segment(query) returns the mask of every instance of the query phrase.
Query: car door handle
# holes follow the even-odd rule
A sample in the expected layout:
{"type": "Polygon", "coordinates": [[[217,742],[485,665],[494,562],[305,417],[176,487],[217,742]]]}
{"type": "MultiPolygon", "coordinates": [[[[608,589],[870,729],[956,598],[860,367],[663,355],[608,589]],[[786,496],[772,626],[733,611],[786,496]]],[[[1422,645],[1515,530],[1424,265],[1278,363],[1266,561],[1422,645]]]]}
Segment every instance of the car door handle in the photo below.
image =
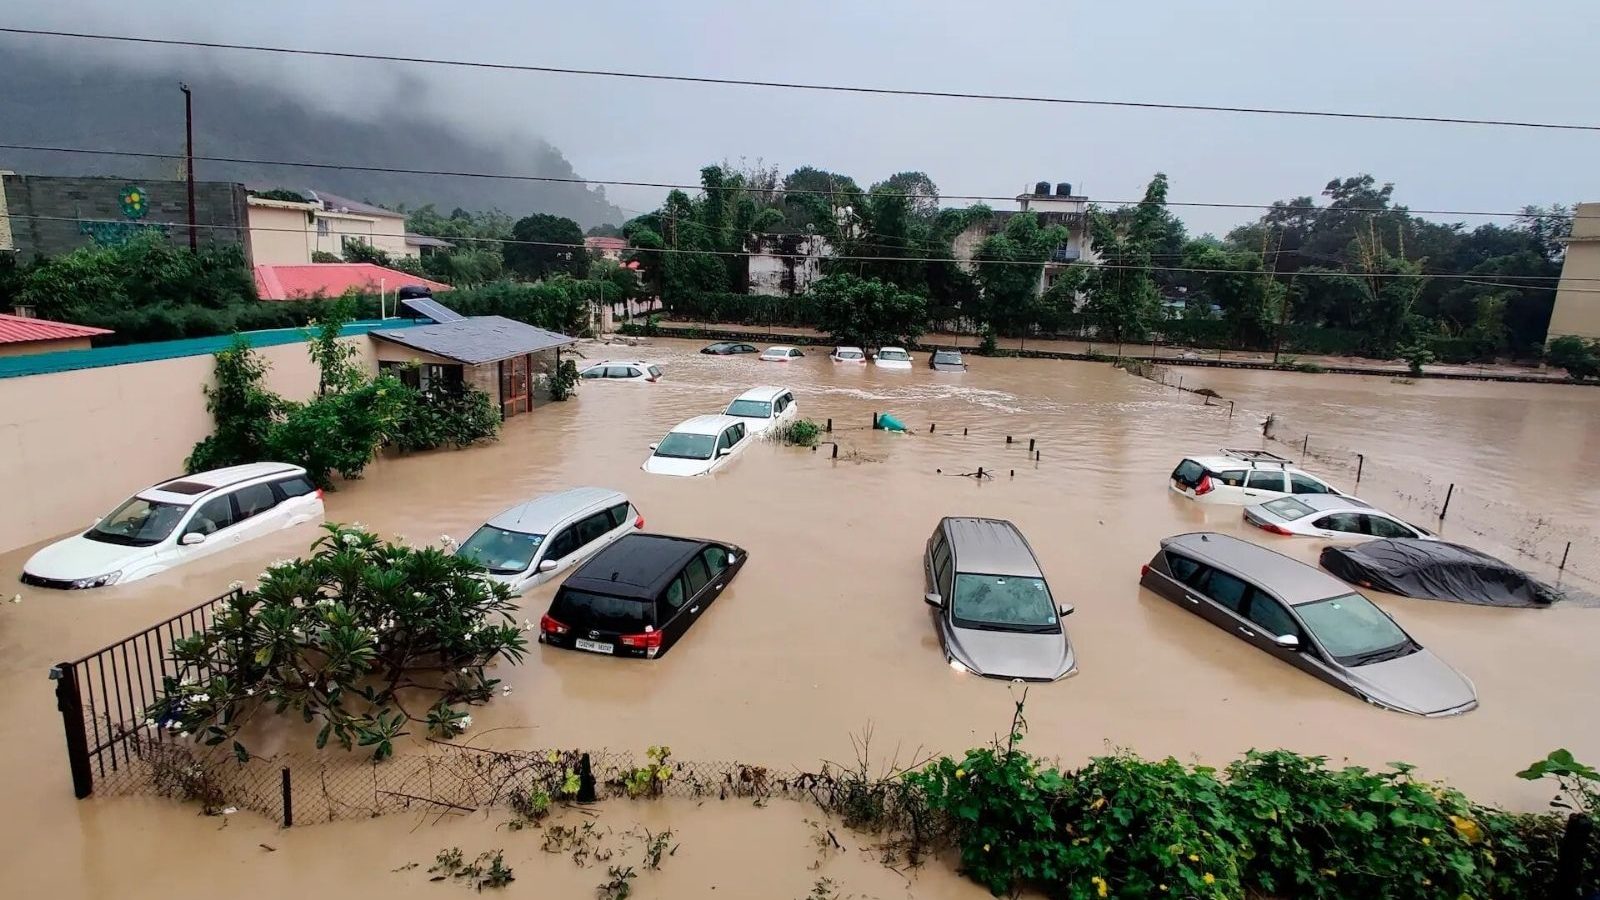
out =
{"type": "Polygon", "coordinates": [[[1242,634],[1247,637],[1256,637],[1255,633],[1241,626],[1238,630],[1242,634]]]}
{"type": "Polygon", "coordinates": [[[697,614],[700,610],[699,605],[692,607],[688,610],[692,614],[697,614]]]}
{"type": "Polygon", "coordinates": [[[721,591],[724,587],[724,585],[719,583],[714,586],[716,591],[721,591]]]}
{"type": "Polygon", "coordinates": [[[1200,600],[1199,599],[1189,595],[1185,595],[1185,599],[1189,602],[1193,604],[1199,604],[1200,600]]]}
{"type": "Polygon", "coordinates": [[[1254,497],[1259,495],[1258,492],[1246,490],[1242,493],[1246,496],[1254,497]]]}

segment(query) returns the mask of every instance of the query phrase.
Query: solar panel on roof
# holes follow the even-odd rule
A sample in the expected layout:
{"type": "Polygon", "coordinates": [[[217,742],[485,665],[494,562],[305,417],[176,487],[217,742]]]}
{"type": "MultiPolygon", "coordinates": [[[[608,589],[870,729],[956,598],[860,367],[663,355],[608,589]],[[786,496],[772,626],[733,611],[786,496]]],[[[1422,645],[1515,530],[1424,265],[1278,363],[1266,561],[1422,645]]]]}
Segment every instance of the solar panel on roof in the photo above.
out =
{"type": "Polygon", "coordinates": [[[160,490],[172,493],[188,494],[190,495],[204,493],[213,489],[212,485],[180,480],[166,483],[158,486],[160,490]]]}
{"type": "Polygon", "coordinates": [[[420,298],[402,298],[401,303],[413,311],[438,323],[444,323],[462,320],[462,316],[439,303],[433,300],[420,298]]]}

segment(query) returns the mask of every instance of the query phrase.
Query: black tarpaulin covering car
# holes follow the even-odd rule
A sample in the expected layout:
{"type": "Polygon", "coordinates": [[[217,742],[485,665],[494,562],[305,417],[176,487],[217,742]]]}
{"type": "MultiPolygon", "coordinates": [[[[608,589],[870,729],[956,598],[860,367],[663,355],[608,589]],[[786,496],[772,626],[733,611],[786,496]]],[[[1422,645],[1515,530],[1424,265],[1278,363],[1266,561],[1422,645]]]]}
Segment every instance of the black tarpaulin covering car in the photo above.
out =
{"type": "Polygon", "coordinates": [[[1329,546],[1320,552],[1320,565],[1346,582],[1398,595],[1506,607],[1544,607],[1560,597],[1556,591],[1519,569],[1472,548],[1444,542],[1409,539],[1385,539],[1344,547],[1329,546]]]}

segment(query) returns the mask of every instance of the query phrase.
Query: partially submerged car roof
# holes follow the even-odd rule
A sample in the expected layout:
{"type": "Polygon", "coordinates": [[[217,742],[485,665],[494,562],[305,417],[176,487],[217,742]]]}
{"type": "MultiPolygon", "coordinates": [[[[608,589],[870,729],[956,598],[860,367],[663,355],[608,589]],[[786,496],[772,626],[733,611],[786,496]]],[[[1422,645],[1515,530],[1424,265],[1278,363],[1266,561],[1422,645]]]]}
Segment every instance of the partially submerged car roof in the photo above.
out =
{"type": "Polygon", "coordinates": [[[547,534],[569,516],[596,506],[608,506],[627,501],[627,497],[619,491],[595,487],[580,487],[541,496],[505,510],[488,521],[488,525],[507,531],[529,534],[547,534]]]}
{"type": "Polygon", "coordinates": [[[768,385],[755,387],[747,390],[737,396],[735,400],[752,400],[766,402],[771,402],[789,389],[781,387],[768,385]]]}
{"type": "Polygon", "coordinates": [[[181,505],[190,505],[203,495],[215,490],[228,487],[258,478],[276,476],[305,475],[305,470],[301,467],[284,463],[263,462],[233,466],[174,478],[138,492],[136,496],[151,500],[181,505]]]}
{"type": "Polygon", "coordinates": [[[743,419],[725,415],[715,414],[697,416],[684,421],[673,427],[670,432],[677,433],[706,435],[718,435],[730,425],[741,423],[743,419]]]}
{"type": "Polygon", "coordinates": [[[951,542],[956,557],[956,572],[1024,577],[1044,577],[1030,546],[1018,529],[1008,520],[973,517],[947,517],[940,522],[951,542]]]}
{"type": "Polygon", "coordinates": [[[564,582],[562,590],[570,589],[605,595],[643,600],[655,599],[677,573],[685,562],[710,543],[704,540],[655,534],[631,533],[603,549],[582,565],[564,582]]]}
{"type": "Polygon", "coordinates": [[[1176,550],[1199,561],[1239,572],[1292,606],[1352,593],[1350,586],[1311,566],[1250,542],[1221,533],[1201,532],[1166,537],[1160,543],[1164,550],[1176,550]]]}

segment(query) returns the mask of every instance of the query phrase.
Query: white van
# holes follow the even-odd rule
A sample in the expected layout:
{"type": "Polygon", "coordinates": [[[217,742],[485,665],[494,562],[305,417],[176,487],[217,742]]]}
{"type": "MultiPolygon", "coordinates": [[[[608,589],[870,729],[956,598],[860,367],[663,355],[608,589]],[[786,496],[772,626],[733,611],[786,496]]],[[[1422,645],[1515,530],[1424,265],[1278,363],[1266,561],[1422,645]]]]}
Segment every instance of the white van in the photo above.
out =
{"type": "Polygon", "coordinates": [[[593,487],[581,487],[537,497],[502,512],[480,527],[457,548],[456,555],[485,566],[491,579],[506,585],[514,595],[551,580],[624,535],[644,527],[644,518],[623,493],[613,490],[593,487]]]}

